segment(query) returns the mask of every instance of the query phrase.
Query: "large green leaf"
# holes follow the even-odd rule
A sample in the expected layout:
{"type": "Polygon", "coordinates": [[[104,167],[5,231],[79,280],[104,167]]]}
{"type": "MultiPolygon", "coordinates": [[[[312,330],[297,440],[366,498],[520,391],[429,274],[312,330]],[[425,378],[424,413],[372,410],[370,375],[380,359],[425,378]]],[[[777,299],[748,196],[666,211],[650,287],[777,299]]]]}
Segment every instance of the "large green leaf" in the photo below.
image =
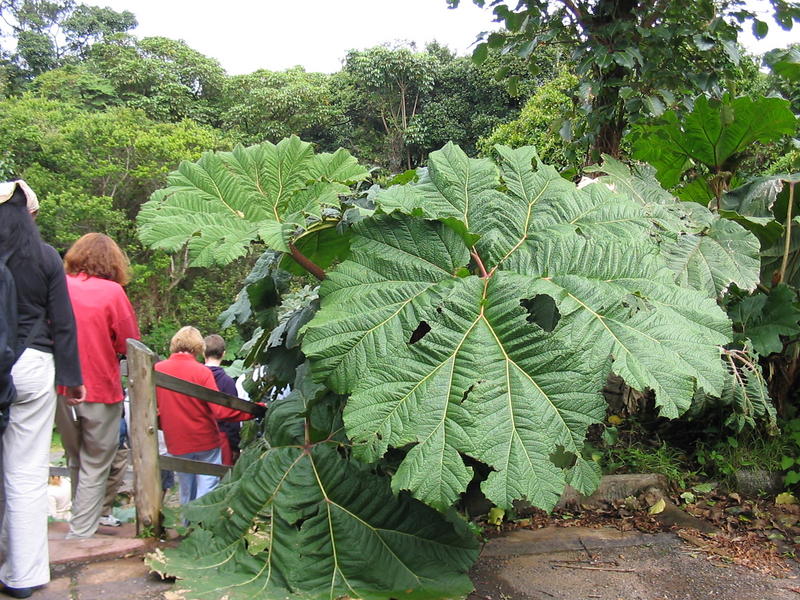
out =
{"type": "Polygon", "coordinates": [[[531,279],[501,272],[487,282],[474,276],[445,282],[430,298],[420,317],[433,328],[416,343],[397,345],[390,358],[380,362],[357,384],[344,412],[347,429],[361,457],[373,461],[389,448],[415,444],[393,478],[394,489],[412,489],[416,497],[442,510],[449,506],[466,487],[473,475],[459,454],[465,453],[495,468],[482,488],[491,501],[507,508],[515,498],[527,498],[538,506],[551,508],[560,497],[566,475],[548,459],[558,446],[578,455],[587,426],[603,418],[604,406],[597,392],[602,385],[602,374],[589,371],[578,355],[570,352],[527,322],[527,314],[519,301],[535,295],[531,279]]]}
{"type": "Polygon", "coordinates": [[[633,156],[654,166],[657,170],[659,179],[665,187],[670,188],[678,184],[681,175],[694,164],[702,164],[716,173],[731,169],[727,161],[755,141],[766,143],[795,132],[797,121],[785,99],[762,97],[754,100],[748,97],[731,98],[727,95],[721,100],[709,100],[703,95],[696,100],[693,110],[681,120],[673,110],[665,113],[657,124],[640,127],[633,145],[633,156]]]}
{"type": "Polygon", "coordinates": [[[322,285],[321,294],[325,296],[328,309],[315,320],[316,327],[307,332],[303,349],[316,357],[315,373],[326,378],[329,386],[336,391],[345,392],[351,385],[346,381],[355,373],[364,372],[384,350],[403,343],[407,338],[403,330],[403,316],[407,314],[406,321],[413,320],[415,300],[437,282],[453,277],[469,261],[469,253],[454,231],[425,222],[390,216],[364,220],[353,227],[355,235],[351,248],[352,258],[330,273],[322,285]],[[418,259],[409,265],[408,258],[418,259]]]}
{"type": "Polygon", "coordinates": [[[788,285],[780,284],[770,290],[769,294],[760,293],[745,298],[730,311],[732,321],[741,327],[742,335],[751,340],[754,351],[763,356],[782,351],[785,346],[780,336],[796,336],[800,331],[800,307],[797,302],[796,294],[788,285]]]}
{"type": "Polygon", "coordinates": [[[388,478],[376,474],[367,467],[343,457],[331,440],[337,403],[301,374],[292,395],[272,405],[267,425],[273,448],[246,451],[229,477],[214,491],[188,506],[187,515],[196,530],[176,549],[149,555],[148,562],[153,569],[180,578],[176,588],[183,597],[200,600],[303,597],[332,600],[343,597],[373,599],[404,598],[460,598],[473,588],[466,573],[478,554],[478,543],[456,515],[443,516],[405,494],[393,495],[388,478]]]}
{"type": "Polygon", "coordinates": [[[776,219],[773,210],[783,190],[787,187],[784,183],[785,176],[770,176],[751,179],[744,184],[724,194],[721,199],[719,209],[720,215],[739,223],[758,237],[763,247],[767,247],[774,243],[782,236],[784,229],[780,221],[776,219]]]}
{"type": "Polygon", "coordinates": [[[759,255],[760,245],[758,239],[736,222],[723,218],[714,217],[711,227],[701,232],[682,235],[675,241],[666,243],[663,250],[667,263],[674,272],[676,281],[699,290],[712,298],[723,296],[732,282],[744,290],[754,290],[759,281],[760,262],[759,255]]]}
{"type": "Polygon", "coordinates": [[[653,389],[663,417],[676,418],[690,406],[695,383],[706,390],[720,390],[724,380],[718,366],[719,346],[729,340],[730,324],[714,301],[693,290],[674,286],[671,274],[646,244],[600,244],[578,239],[562,238],[548,241],[508,266],[519,272],[537,276],[536,291],[555,297],[561,319],[553,334],[580,354],[584,362],[598,368],[604,358],[611,356],[613,371],[638,390],[653,389]]]}
{"type": "Polygon", "coordinates": [[[291,136],[275,145],[269,142],[246,148],[239,146],[231,152],[206,153],[197,163],[185,162],[168,177],[168,187],[153,194],[150,201],[144,204],[138,218],[141,241],[153,247],[175,252],[187,243],[194,267],[228,263],[247,252],[251,243],[260,239],[269,248],[286,252],[294,238],[305,230],[309,222],[320,221],[324,206],[339,205],[339,195],[349,192],[349,185],[366,178],[368,173],[349,153],[340,149],[336,153],[315,155],[310,144],[291,136]]]}
{"type": "Polygon", "coordinates": [[[654,217],[640,199],[596,184],[580,191],[545,165],[538,164],[531,148],[498,148],[500,164],[495,170],[450,148],[447,169],[433,168],[419,181],[378,196],[379,209],[394,213],[363,220],[354,227],[350,257],[332,271],[320,291],[322,308],[307,326],[302,350],[311,359],[315,376],[340,393],[352,393],[345,409],[345,424],[357,456],[373,462],[393,446],[407,451],[392,480],[395,491],[406,489],[435,508],[445,509],[464,491],[473,474],[463,457],[475,458],[493,469],[481,488],[493,503],[506,507],[523,496],[539,507],[552,508],[568,479],[587,491],[597,484],[598,473],[580,458],[588,425],[600,421],[606,409],[600,392],[609,370],[622,375],[633,387],[654,389],[662,415],[673,417],[687,409],[698,386],[720,395],[726,378],[719,347],[730,340],[730,323],[711,297],[677,283],[659,251],[660,238],[652,235],[654,217]],[[557,465],[554,456],[572,456],[571,466],[557,465]],[[462,174],[457,194],[453,187],[454,171],[462,174]],[[458,205],[459,211],[430,209],[458,205]],[[414,218],[420,213],[441,223],[414,218]],[[481,200],[456,203],[452,198],[481,200]]]}
{"type": "Polygon", "coordinates": [[[774,73],[790,81],[800,81],[800,50],[796,47],[790,47],[783,49],[774,49],[764,55],[764,62],[770,66],[774,73]]]}

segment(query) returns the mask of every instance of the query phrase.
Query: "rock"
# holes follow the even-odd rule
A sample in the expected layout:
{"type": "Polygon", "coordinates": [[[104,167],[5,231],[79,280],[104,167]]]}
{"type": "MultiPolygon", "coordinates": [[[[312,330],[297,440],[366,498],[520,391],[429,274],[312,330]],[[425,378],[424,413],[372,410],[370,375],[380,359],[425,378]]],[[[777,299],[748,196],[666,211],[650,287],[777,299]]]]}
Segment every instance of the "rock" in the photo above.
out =
{"type": "Polygon", "coordinates": [[[668,489],[668,481],[664,475],[649,473],[651,474],[633,474],[609,475],[602,477],[599,487],[591,496],[581,496],[572,486],[567,486],[556,508],[561,509],[579,507],[597,507],[618,500],[624,499],[630,496],[636,496],[649,488],[657,488],[663,490],[668,489]]]}
{"type": "Polygon", "coordinates": [[[768,471],[764,469],[750,469],[752,470],[739,469],[735,473],[737,491],[747,497],[755,497],[765,493],[773,495],[781,491],[783,487],[780,473],[768,471]]]}

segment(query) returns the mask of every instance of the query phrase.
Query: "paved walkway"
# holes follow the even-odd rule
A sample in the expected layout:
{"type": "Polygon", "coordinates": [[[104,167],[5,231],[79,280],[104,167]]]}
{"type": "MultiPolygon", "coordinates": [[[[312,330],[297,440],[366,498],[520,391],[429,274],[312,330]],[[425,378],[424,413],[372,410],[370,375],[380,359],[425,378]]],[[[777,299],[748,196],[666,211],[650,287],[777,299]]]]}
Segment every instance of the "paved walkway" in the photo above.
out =
{"type": "Polygon", "coordinates": [[[157,577],[150,575],[140,556],[154,548],[154,541],[135,538],[135,525],[127,522],[120,527],[100,527],[94,537],[83,540],[65,540],[68,524],[64,522],[50,522],[49,527],[49,545],[52,581],[48,586],[34,593],[34,600],[152,600],[164,598],[164,593],[171,588],[172,584],[160,581],[157,577]]]}
{"type": "Polygon", "coordinates": [[[797,600],[800,596],[800,568],[784,578],[777,578],[742,567],[711,562],[705,554],[685,544],[673,533],[646,534],[606,528],[598,529],[575,527],[516,531],[490,541],[485,547],[471,574],[477,590],[470,596],[471,600],[665,600],[797,600]]]}
{"type": "Polygon", "coordinates": [[[96,535],[91,538],[79,540],[66,540],[65,536],[68,530],[68,522],[50,522],[48,529],[50,559],[51,565],[59,565],[71,563],[84,563],[138,554],[141,555],[151,550],[154,545],[152,541],[144,540],[136,537],[135,527],[133,523],[126,523],[119,527],[99,527],[96,535]]]}

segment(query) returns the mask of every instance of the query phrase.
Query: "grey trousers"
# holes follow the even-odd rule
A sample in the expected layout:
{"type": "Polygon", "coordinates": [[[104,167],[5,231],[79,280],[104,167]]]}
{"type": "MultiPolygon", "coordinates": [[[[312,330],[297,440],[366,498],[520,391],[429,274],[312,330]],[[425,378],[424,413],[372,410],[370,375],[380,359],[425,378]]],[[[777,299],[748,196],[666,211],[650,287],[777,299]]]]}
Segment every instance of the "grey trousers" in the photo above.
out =
{"type": "Polygon", "coordinates": [[[123,482],[124,476],[128,466],[130,449],[126,448],[118,448],[115,453],[110,468],[105,496],[101,513],[101,515],[111,515],[119,488],[123,482]]]}
{"type": "Polygon", "coordinates": [[[81,538],[90,537],[96,532],[103,507],[106,493],[106,486],[110,468],[119,444],[119,426],[122,413],[122,403],[109,404],[90,402],[85,402],[74,407],[74,411],[63,402],[59,402],[56,412],[56,426],[61,435],[70,472],[73,495],[70,528],[67,538],[81,538]]]}

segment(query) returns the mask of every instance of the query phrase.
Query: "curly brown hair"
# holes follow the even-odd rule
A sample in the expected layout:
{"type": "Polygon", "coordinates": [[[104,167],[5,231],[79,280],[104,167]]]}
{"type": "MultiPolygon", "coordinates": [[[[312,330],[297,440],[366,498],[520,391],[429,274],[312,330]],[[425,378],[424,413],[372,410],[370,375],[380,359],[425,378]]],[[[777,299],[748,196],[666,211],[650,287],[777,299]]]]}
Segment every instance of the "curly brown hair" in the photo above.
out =
{"type": "Polygon", "coordinates": [[[125,286],[130,280],[129,262],[127,257],[115,242],[107,235],[100,233],[88,233],[81,237],[73,244],[64,257],[65,270],[67,274],[83,274],[113,281],[125,286]]]}

